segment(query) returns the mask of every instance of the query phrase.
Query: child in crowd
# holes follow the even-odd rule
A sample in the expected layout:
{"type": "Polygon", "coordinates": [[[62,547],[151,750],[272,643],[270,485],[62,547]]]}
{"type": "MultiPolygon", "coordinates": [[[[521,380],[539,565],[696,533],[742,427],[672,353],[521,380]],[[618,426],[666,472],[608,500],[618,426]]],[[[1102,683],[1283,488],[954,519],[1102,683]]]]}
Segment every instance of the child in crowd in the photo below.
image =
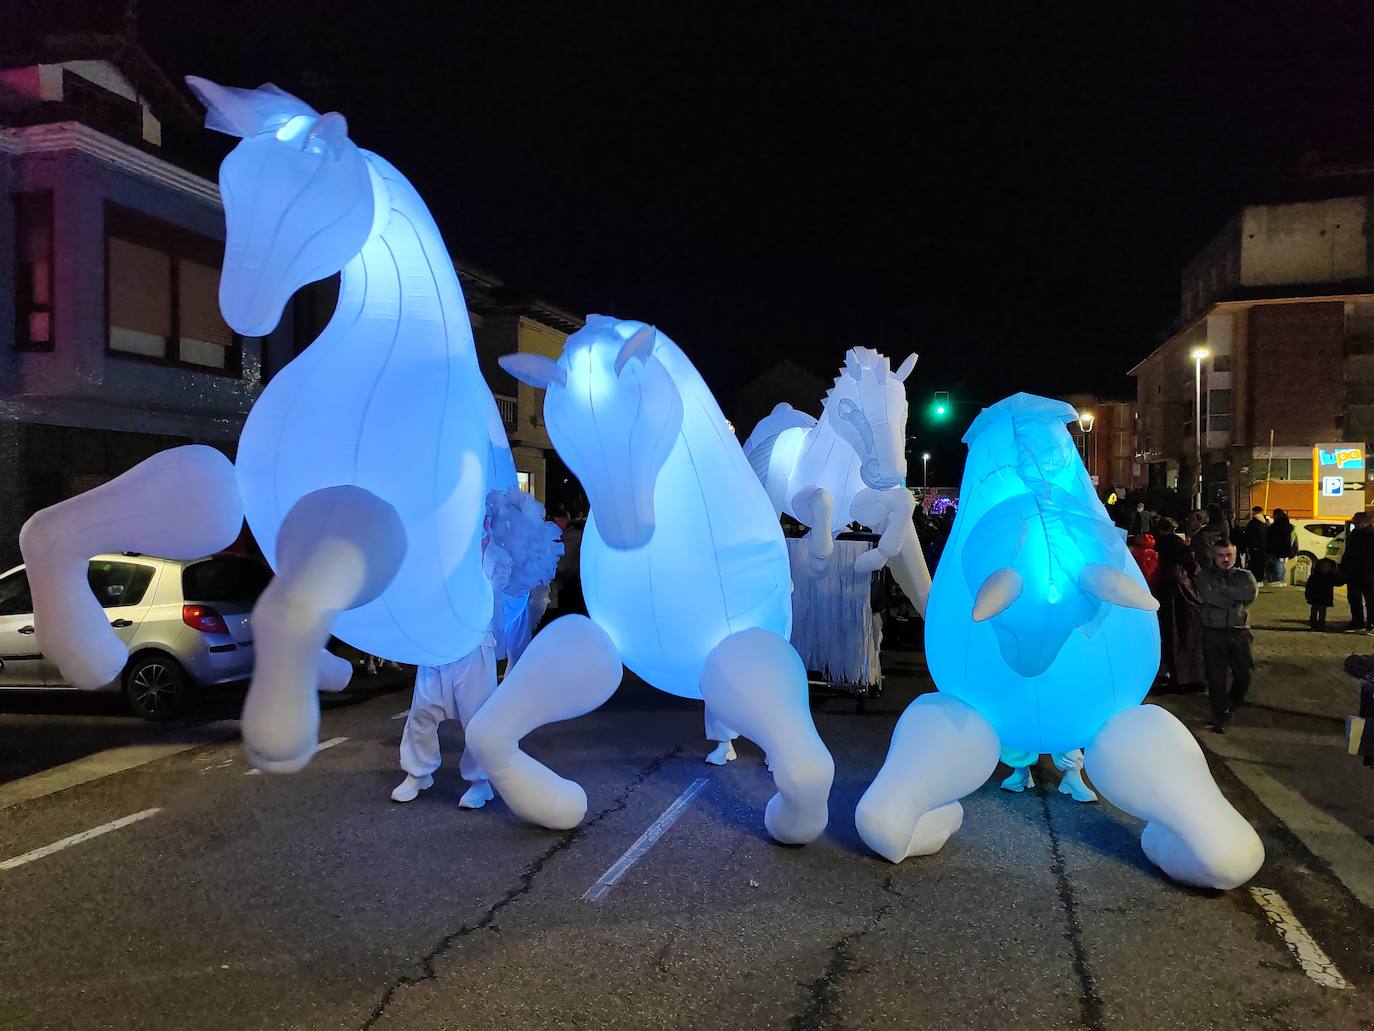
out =
{"type": "Polygon", "coordinates": [[[1326,610],[1334,604],[1334,587],[1341,582],[1339,567],[1332,558],[1322,558],[1316,562],[1315,566],[1306,583],[1305,590],[1305,597],[1310,607],[1309,626],[1315,630],[1326,630],[1326,610]]]}

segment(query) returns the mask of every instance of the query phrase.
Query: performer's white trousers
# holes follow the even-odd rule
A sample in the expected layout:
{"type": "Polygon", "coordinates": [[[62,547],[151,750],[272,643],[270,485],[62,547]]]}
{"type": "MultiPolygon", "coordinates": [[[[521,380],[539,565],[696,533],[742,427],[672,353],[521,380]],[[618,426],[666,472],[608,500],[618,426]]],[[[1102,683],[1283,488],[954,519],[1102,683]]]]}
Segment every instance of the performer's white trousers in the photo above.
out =
{"type": "MultiPolygon", "coordinates": [[[[462,659],[439,667],[422,666],[418,668],[412,702],[403,733],[400,748],[401,766],[407,773],[419,778],[432,774],[440,765],[439,724],[446,719],[456,719],[464,727],[492,693],[497,685],[495,648],[484,644],[462,659]]],[[[470,783],[487,777],[465,749],[460,762],[460,774],[470,783]]]]}

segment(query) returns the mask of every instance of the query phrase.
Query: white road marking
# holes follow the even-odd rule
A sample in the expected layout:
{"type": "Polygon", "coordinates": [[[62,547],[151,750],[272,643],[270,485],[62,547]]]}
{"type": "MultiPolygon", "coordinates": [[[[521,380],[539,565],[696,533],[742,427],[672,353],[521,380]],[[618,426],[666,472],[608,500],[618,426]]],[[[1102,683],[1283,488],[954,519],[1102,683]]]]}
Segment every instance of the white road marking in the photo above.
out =
{"type": "Polygon", "coordinates": [[[1293,913],[1285,899],[1276,890],[1251,886],[1250,891],[1251,895],[1264,911],[1271,924],[1275,927],[1307,976],[1324,987],[1345,990],[1352,988],[1328,957],[1293,913]]]}
{"type": "MultiPolygon", "coordinates": [[[[330,739],[320,743],[315,750],[315,754],[347,741],[348,737],[344,736],[330,739]]],[[[254,768],[247,771],[247,775],[259,775],[262,771],[254,768]]]]}
{"type": "Polygon", "coordinates": [[[697,778],[684,791],[630,847],[582,896],[584,901],[595,902],[602,900],[619,880],[653,845],[677,820],[690,802],[708,783],[708,778],[697,778]]]}
{"type": "Polygon", "coordinates": [[[397,720],[406,718],[409,714],[410,709],[406,709],[399,712],[390,717],[390,719],[397,720]]]}
{"type": "Polygon", "coordinates": [[[1348,890],[1365,905],[1374,909],[1374,845],[1341,822],[1311,804],[1307,799],[1262,769],[1263,760],[1229,735],[1222,738],[1207,734],[1201,737],[1209,749],[1222,758],[1230,771],[1316,855],[1325,861],[1348,890]]]}
{"type": "Polygon", "coordinates": [[[54,768],[0,785],[0,809],[4,809],[18,804],[131,769],[162,758],[205,745],[205,741],[126,746],[109,749],[54,768]]]}
{"type": "Polygon", "coordinates": [[[126,816],[89,830],[68,837],[48,845],[13,858],[0,862],[0,871],[12,869],[42,858],[67,848],[148,818],[162,811],[159,806],[126,816]]]}

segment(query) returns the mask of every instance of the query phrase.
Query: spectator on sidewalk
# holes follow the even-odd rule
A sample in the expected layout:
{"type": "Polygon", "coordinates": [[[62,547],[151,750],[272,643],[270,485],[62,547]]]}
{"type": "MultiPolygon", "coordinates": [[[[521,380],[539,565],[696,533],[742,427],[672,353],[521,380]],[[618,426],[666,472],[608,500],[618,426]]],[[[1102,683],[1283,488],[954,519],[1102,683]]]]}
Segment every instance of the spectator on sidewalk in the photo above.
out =
{"type": "Polygon", "coordinates": [[[1137,502],[1134,511],[1131,516],[1129,529],[1131,537],[1151,533],[1153,529],[1154,515],[1147,511],[1143,502],[1137,502]]]}
{"type": "Polygon", "coordinates": [[[1265,541],[1269,520],[1265,515],[1263,507],[1256,505],[1251,510],[1250,517],[1244,528],[1243,544],[1245,549],[1245,566],[1258,580],[1263,578],[1265,563],[1265,541]]]}
{"type": "Polygon", "coordinates": [[[1200,568],[1187,545],[1177,532],[1177,523],[1166,517],[1158,523],[1157,551],[1159,563],[1151,590],[1160,603],[1159,614],[1164,678],[1173,691],[1199,690],[1204,681],[1202,658],[1201,603],[1195,582],[1200,568]]]}
{"type": "Polygon", "coordinates": [[[1227,540],[1221,540],[1214,546],[1212,564],[1198,576],[1198,589],[1202,605],[1203,657],[1215,732],[1223,733],[1234,709],[1242,703],[1248,690],[1253,662],[1251,653],[1252,635],[1249,628],[1248,607],[1257,597],[1258,590],[1255,578],[1246,570],[1236,568],[1236,547],[1227,540]]]}
{"type": "Polygon", "coordinates": [[[1286,587],[1286,561],[1297,554],[1297,543],[1296,532],[1285,511],[1275,507],[1271,524],[1266,528],[1265,545],[1268,566],[1266,578],[1272,586],[1286,587]]]}
{"type": "Polygon", "coordinates": [[[1212,561],[1213,550],[1218,541],[1229,540],[1229,530],[1219,505],[1211,504],[1206,509],[1206,521],[1190,535],[1190,547],[1200,567],[1206,568],[1212,561]]]}
{"type": "Polygon", "coordinates": [[[1340,561],[1340,572],[1347,587],[1347,593],[1351,614],[1351,622],[1346,632],[1356,632],[1370,629],[1370,617],[1374,615],[1374,527],[1365,511],[1353,515],[1344,552],[1340,561]]]}
{"type": "Polygon", "coordinates": [[[1305,585],[1305,598],[1310,607],[1309,625],[1311,629],[1324,631],[1326,627],[1326,610],[1334,604],[1334,588],[1340,582],[1339,568],[1334,560],[1324,557],[1317,562],[1305,585]]]}

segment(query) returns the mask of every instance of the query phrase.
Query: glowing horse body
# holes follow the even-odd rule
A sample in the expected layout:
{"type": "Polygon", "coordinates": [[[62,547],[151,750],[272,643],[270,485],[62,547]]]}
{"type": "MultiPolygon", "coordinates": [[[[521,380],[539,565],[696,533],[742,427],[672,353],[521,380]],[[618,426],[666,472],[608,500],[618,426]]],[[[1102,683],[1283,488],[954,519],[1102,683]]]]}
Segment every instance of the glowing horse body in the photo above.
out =
{"type": "Polygon", "coordinates": [[[886,356],[861,346],[847,351],[845,365],[826,397],[819,421],[783,402],[753,430],[744,450],[778,514],[786,513],[810,528],[808,552],[813,570],[828,561],[833,551],[833,538],[855,520],[880,532],[878,546],[862,555],[855,568],[868,572],[888,563],[898,583],[919,611],[923,613],[931,579],[912,520],[914,500],[904,484],[907,407],[905,383],[918,358],[913,353],[894,373],[886,356]]]}
{"type": "MultiPolygon", "coordinates": [[[[660,690],[706,701],[708,719],[735,729],[764,745],[780,793],[768,805],[766,821],[775,838],[794,843],[810,841],[825,828],[833,764],[808,715],[806,670],[788,642],[791,620],[789,559],[776,516],[709,390],[686,356],[670,339],[643,324],[590,315],[586,327],[568,339],[558,362],[531,353],[505,356],[501,365],[524,382],[546,389],[545,420],[553,445],[581,482],[592,504],[580,554],[584,595],[595,630],[579,630],[600,661],[608,648],[638,675],[660,690]]],[[[571,713],[569,669],[582,665],[564,642],[561,655],[544,644],[555,624],[535,638],[516,669],[468,727],[468,738],[500,795],[520,813],[523,802],[565,790],[514,755],[518,734],[497,727],[501,707],[531,711],[541,690],[557,691],[560,719],[571,713]],[[504,768],[520,761],[513,777],[504,768]]],[[[578,806],[565,813],[527,807],[522,813],[540,823],[565,823],[578,806]]],[[[585,689],[584,711],[599,705],[616,685],[602,683],[585,689]]]]}
{"type": "Polygon", "coordinates": [[[127,657],[86,588],[84,555],[124,549],[191,558],[227,547],[237,535],[244,513],[277,575],[254,609],[256,667],[243,718],[244,745],[257,766],[281,772],[307,763],[317,741],[319,679],[346,679],[346,663],[320,652],[331,631],[366,652],[409,663],[440,664],[465,656],[479,644],[493,617],[493,591],[481,568],[480,540],[487,490],[515,480],[495,404],[479,372],[466,306],[439,231],[415,190],[388,162],[353,145],[341,114],[320,114],[272,86],[243,91],[189,79],[209,110],[206,125],[243,138],[220,167],[227,235],[219,301],[226,321],[243,336],[265,335],[277,325],[286,303],[300,286],[342,271],[338,309],[320,337],[268,384],[248,415],[234,468],[213,449],[192,446],[161,453],[110,483],[35,516],[20,539],[27,559],[36,569],[35,605],[42,615],[46,649],[75,683],[92,688],[117,676],[127,657]]]}
{"type": "Polygon", "coordinates": [[[1141,704],[1158,668],[1159,634],[1154,601],[1125,546],[1123,533],[1110,522],[1064,425],[1077,415],[1066,403],[1019,393],[981,412],[964,437],[969,447],[958,513],[932,588],[926,615],[926,656],[939,693],[919,697],[898,720],[886,763],[855,811],[858,830],[869,846],[892,861],[937,851],[963,821],[958,799],[979,787],[994,770],[1001,747],[1038,754],[1064,752],[1086,744],[1086,768],[1103,796],[1148,822],[1141,839],[1147,855],[1168,874],[1189,884],[1234,887],[1251,878],[1263,861],[1263,848],[1254,832],[1218,791],[1194,737],[1169,712],[1141,704]]]}

